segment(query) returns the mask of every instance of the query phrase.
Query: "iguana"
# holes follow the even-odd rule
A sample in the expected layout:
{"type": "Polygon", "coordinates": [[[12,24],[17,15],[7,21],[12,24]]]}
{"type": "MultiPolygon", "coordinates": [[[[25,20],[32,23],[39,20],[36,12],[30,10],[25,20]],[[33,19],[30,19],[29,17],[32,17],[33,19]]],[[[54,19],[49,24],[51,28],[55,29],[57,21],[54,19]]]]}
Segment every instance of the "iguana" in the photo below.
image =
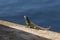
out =
{"type": "Polygon", "coordinates": [[[40,30],[38,29],[43,30],[49,30],[51,28],[44,28],[32,23],[28,18],[27,16],[24,16],[25,21],[27,25],[29,28],[37,29],[40,30]]]}

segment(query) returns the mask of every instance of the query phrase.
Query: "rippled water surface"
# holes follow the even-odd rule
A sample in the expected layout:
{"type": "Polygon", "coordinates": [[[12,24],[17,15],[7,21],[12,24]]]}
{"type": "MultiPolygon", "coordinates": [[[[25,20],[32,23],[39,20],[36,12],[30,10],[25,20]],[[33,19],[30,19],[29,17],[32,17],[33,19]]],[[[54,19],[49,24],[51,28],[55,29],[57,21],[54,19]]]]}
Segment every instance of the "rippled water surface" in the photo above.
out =
{"type": "Polygon", "coordinates": [[[0,19],[3,20],[7,20],[15,23],[24,24],[25,26],[25,22],[23,17],[24,15],[29,16],[30,20],[40,26],[45,27],[51,26],[51,30],[58,32],[60,32],[60,0],[0,0],[0,19]]]}

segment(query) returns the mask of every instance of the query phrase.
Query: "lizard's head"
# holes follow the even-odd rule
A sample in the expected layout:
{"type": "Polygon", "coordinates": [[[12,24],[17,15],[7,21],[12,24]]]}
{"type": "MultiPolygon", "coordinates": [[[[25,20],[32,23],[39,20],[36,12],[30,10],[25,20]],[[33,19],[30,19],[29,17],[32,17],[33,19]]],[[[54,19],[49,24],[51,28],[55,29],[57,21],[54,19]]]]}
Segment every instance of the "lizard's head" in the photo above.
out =
{"type": "Polygon", "coordinates": [[[28,16],[24,16],[25,20],[27,17],[28,16]]]}
{"type": "Polygon", "coordinates": [[[26,16],[24,16],[25,21],[27,25],[31,25],[29,24],[31,23],[28,17],[26,16]]]}

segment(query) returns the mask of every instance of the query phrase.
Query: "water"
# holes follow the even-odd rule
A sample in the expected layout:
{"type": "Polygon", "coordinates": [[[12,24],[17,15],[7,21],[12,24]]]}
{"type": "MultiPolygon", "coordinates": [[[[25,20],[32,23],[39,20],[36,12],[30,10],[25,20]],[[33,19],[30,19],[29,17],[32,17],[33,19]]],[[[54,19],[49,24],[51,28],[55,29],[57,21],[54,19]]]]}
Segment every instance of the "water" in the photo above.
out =
{"type": "Polygon", "coordinates": [[[30,20],[36,24],[40,26],[45,27],[51,26],[51,30],[53,31],[60,32],[60,0],[0,0],[0,18],[1,20],[5,20],[9,21],[20,24],[24,24],[25,26],[25,22],[23,17],[24,15],[29,16],[30,20]]]}

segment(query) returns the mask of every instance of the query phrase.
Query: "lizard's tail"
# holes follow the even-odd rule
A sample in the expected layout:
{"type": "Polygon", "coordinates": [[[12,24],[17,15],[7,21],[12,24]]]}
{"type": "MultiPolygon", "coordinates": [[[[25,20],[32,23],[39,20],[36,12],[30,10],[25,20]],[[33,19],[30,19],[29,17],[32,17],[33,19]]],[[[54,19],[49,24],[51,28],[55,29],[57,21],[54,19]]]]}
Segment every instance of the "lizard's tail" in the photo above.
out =
{"type": "Polygon", "coordinates": [[[51,27],[50,25],[47,29],[46,27],[46,30],[50,30],[51,28],[51,27]]]}

